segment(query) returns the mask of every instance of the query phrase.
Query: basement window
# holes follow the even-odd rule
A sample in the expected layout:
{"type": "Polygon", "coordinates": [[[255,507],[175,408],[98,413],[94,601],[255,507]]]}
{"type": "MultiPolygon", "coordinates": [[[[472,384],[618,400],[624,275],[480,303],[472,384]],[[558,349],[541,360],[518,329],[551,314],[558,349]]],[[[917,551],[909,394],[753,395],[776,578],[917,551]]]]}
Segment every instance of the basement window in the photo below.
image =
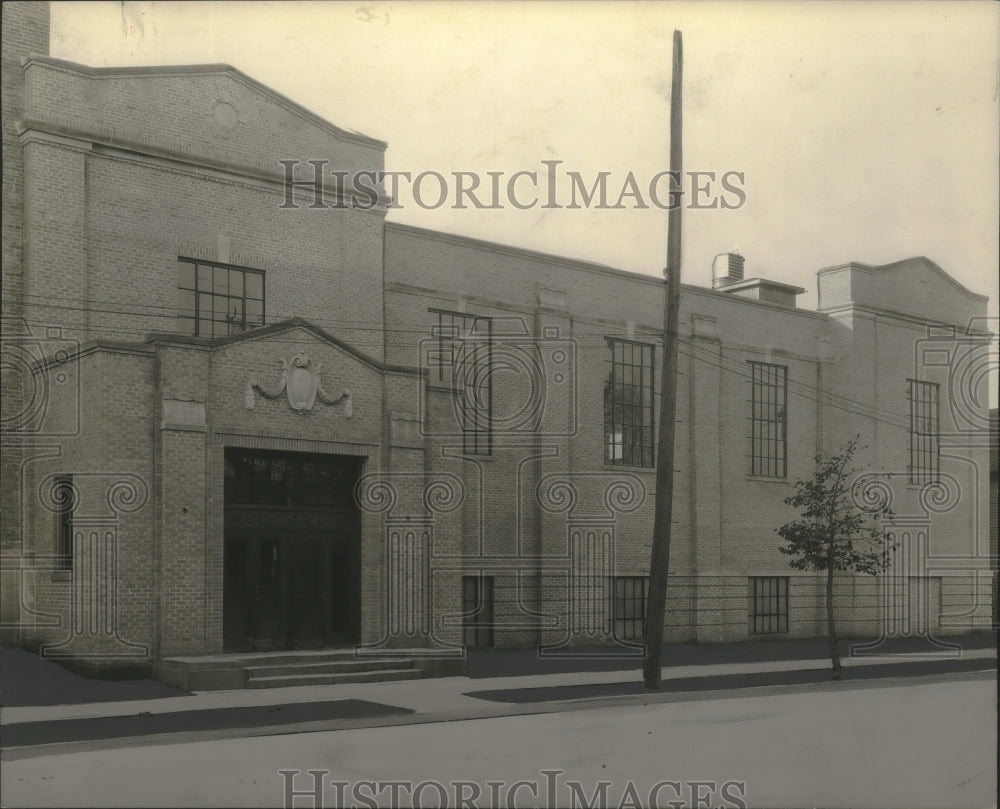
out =
{"type": "Polygon", "coordinates": [[[788,632],[788,577],[750,577],[749,582],[749,634],[771,634],[788,632]]]}
{"type": "Polygon", "coordinates": [[[645,634],[646,604],[648,592],[648,577],[642,576],[611,577],[609,590],[610,602],[609,614],[612,622],[612,634],[616,641],[643,641],[645,634]]]}
{"type": "Polygon", "coordinates": [[[494,578],[490,576],[463,576],[462,581],[463,643],[468,648],[485,648],[494,646],[494,578]]]}

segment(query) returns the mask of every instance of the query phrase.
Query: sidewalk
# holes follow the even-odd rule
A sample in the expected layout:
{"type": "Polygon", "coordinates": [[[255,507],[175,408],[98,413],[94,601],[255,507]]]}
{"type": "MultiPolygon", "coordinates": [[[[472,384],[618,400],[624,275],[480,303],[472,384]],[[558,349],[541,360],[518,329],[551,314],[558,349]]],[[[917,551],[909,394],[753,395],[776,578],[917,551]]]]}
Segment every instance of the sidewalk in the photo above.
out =
{"type": "MultiPolygon", "coordinates": [[[[6,758],[13,754],[100,740],[113,745],[228,737],[459,720],[578,709],[617,700],[661,701],[718,698],[746,689],[851,688],[890,684],[899,678],[934,675],[971,676],[996,669],[995,635],[963,636],[959,655],[928,655],[928,650],[903,652],[903,643],[896,656],[876,658],[844,656],[845,680],[838,684],[830,682],[828,658],[815,655],[815,641],[666,648],[663,689],[647,693],[641,686],[638,661],[591,658],[531,661],[534,653],[521,650],[474,653],[469,660],[473,676],[271,689],[201,692],[168,696],[152,692],[147,698],[70,704],[3,707],[0,722],[6,758]],[[782,659],[747,659],[775,653],[777,647],[786,653],[782,659]],[[567,670],[535,674],[536,669],[571,667],[567,670]]],[[[103,684],[136,689],[135,683],[103,684]]]]}
{"type": "MultiPolygon", "coordinates": [[[[472,678],[533,675],[588,671],[638,671],[642,668],[640,650],[603,648],[586,650],[545,650],[540,654],[534,649],[473,649],[468,652],[468,675],[472,678]]],[[[662,658],[664,667],[779,661],[829,660],[825,637],[801,639],[755,641],[709,644],[669,644],[664,647],[662,658]]],[[[992,632],[981,632],[973,634],[936,638],[932,641],[924,638],[888,638],[877,644],[867,640],[841,640],[838,645],[841,656],[845,660],[855,657],[875,662],[900,653],[926,655],[927,659],[952,659],[966,651],[990,648],[997,649],[997,634],[992,632]]]]}

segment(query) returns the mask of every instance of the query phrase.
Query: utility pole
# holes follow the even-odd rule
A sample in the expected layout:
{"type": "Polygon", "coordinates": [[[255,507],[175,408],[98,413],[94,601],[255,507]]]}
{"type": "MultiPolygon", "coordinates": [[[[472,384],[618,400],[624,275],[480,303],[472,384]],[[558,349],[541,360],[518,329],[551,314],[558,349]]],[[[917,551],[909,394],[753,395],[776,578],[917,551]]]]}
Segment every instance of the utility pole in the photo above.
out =
{"type": "Polygon", "coordinates": [[[661,684],[661,660],[671,539],[675,443],[676,386],[678,359],[678,330],[680,287],[681,239],[682,97],[682,32],[674,30],[673,51],[670,132],[670,178],[677,193],[672,197],[668,217],[667,264],[665,272],[664,341],[661,380],[661,400],[656,468],[655,506],[645,631],[644,684],[647,689],[658,689],[661,684]]]}

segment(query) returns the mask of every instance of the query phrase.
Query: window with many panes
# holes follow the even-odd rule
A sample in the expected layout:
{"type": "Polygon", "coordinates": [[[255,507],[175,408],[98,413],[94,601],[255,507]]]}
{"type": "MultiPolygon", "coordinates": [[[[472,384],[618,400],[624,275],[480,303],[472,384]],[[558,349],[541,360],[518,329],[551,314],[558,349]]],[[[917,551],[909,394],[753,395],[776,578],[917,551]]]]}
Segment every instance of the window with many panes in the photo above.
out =
{"type": "Polygon", "coordinates": [[[653,424],[654,402],[653,369],[654,349],[652,345],[609,337],[610,366],[604,392],[604,434],[606,463],[634,466],[652,467],[654,463],[654,431],[653,424]]]}
{"type": "Polygon", "coordinates": [[[436,345],[429,358],[431,373],[431,384],[448,387],[459,400],[458,410],[464,451],[471,454],[490,455],[492,448],[492,419],[493,397],[491,377],[492,345],[492,321],[489,317],[438,310],[430,310],[437,323],[431,326],[436,345]]]}
{"type": "Polygon", "coordinates": [[[74,531],[73,516],[73,511],[76,504],[76,497],[72,475],[60,475],[54,480],[53,500],[58,505],[56,535],[56,566],[61,569],[73,569],[73,535],[74,531]]]}
{"type": "Polygon", "coordinates": [[[203,262],[190,259],[178,259],[178,328],[182,333],[206,337],[230,335],[261,326],[264,322],[264,274],[260,271],[220,264],[203,262]]]}
{"type": "Polygon", "coordinates": [[[787,367],[751,361],[751,398],[750,439],[751,475],[783,478],[787,476],[787,367]]]}
{"type": "Polygon", "coordinates": [[[910,421],[910,438],[909,481],[913,484],[920,484],[937,481],[939,468],[939,445],[938,438],[939,428],[938,415],[939,389],[937,384],[908,379],[909,385],[908,393],[910,421]]]}
{"type": "Polygon", "coordinates": [[[784,633],[788,632],[788,577],[750,577],[749,582],[749,634],[761,634],[784,633]]]}
{"type": "Polygon", "coordinates": [[[609,584],[609,614],[612,624],[612,634],[615,639],[621,641],[643,641],[645,631],[646,602],[648,591],[648,578],[644,576],[611,577],[609,584]]]}
{"type": "Polygon", "coordinates": [[[463,576],[462,582],[463,642],[466,647],[475,648],[492,647],[494,643],[494,578],[489,576],[463,576]]]}

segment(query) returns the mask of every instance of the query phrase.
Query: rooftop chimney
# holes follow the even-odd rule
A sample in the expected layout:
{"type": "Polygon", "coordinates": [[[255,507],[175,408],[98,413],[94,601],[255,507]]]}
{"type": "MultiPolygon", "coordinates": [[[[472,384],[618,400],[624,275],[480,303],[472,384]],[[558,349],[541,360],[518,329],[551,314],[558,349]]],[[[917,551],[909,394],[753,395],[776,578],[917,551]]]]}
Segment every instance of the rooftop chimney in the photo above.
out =
{"type": "Polygon", "coordinates": [[[744,258],[737,251],[717,255],[713,262],[713,290],[744,280],[744,258]]]}

